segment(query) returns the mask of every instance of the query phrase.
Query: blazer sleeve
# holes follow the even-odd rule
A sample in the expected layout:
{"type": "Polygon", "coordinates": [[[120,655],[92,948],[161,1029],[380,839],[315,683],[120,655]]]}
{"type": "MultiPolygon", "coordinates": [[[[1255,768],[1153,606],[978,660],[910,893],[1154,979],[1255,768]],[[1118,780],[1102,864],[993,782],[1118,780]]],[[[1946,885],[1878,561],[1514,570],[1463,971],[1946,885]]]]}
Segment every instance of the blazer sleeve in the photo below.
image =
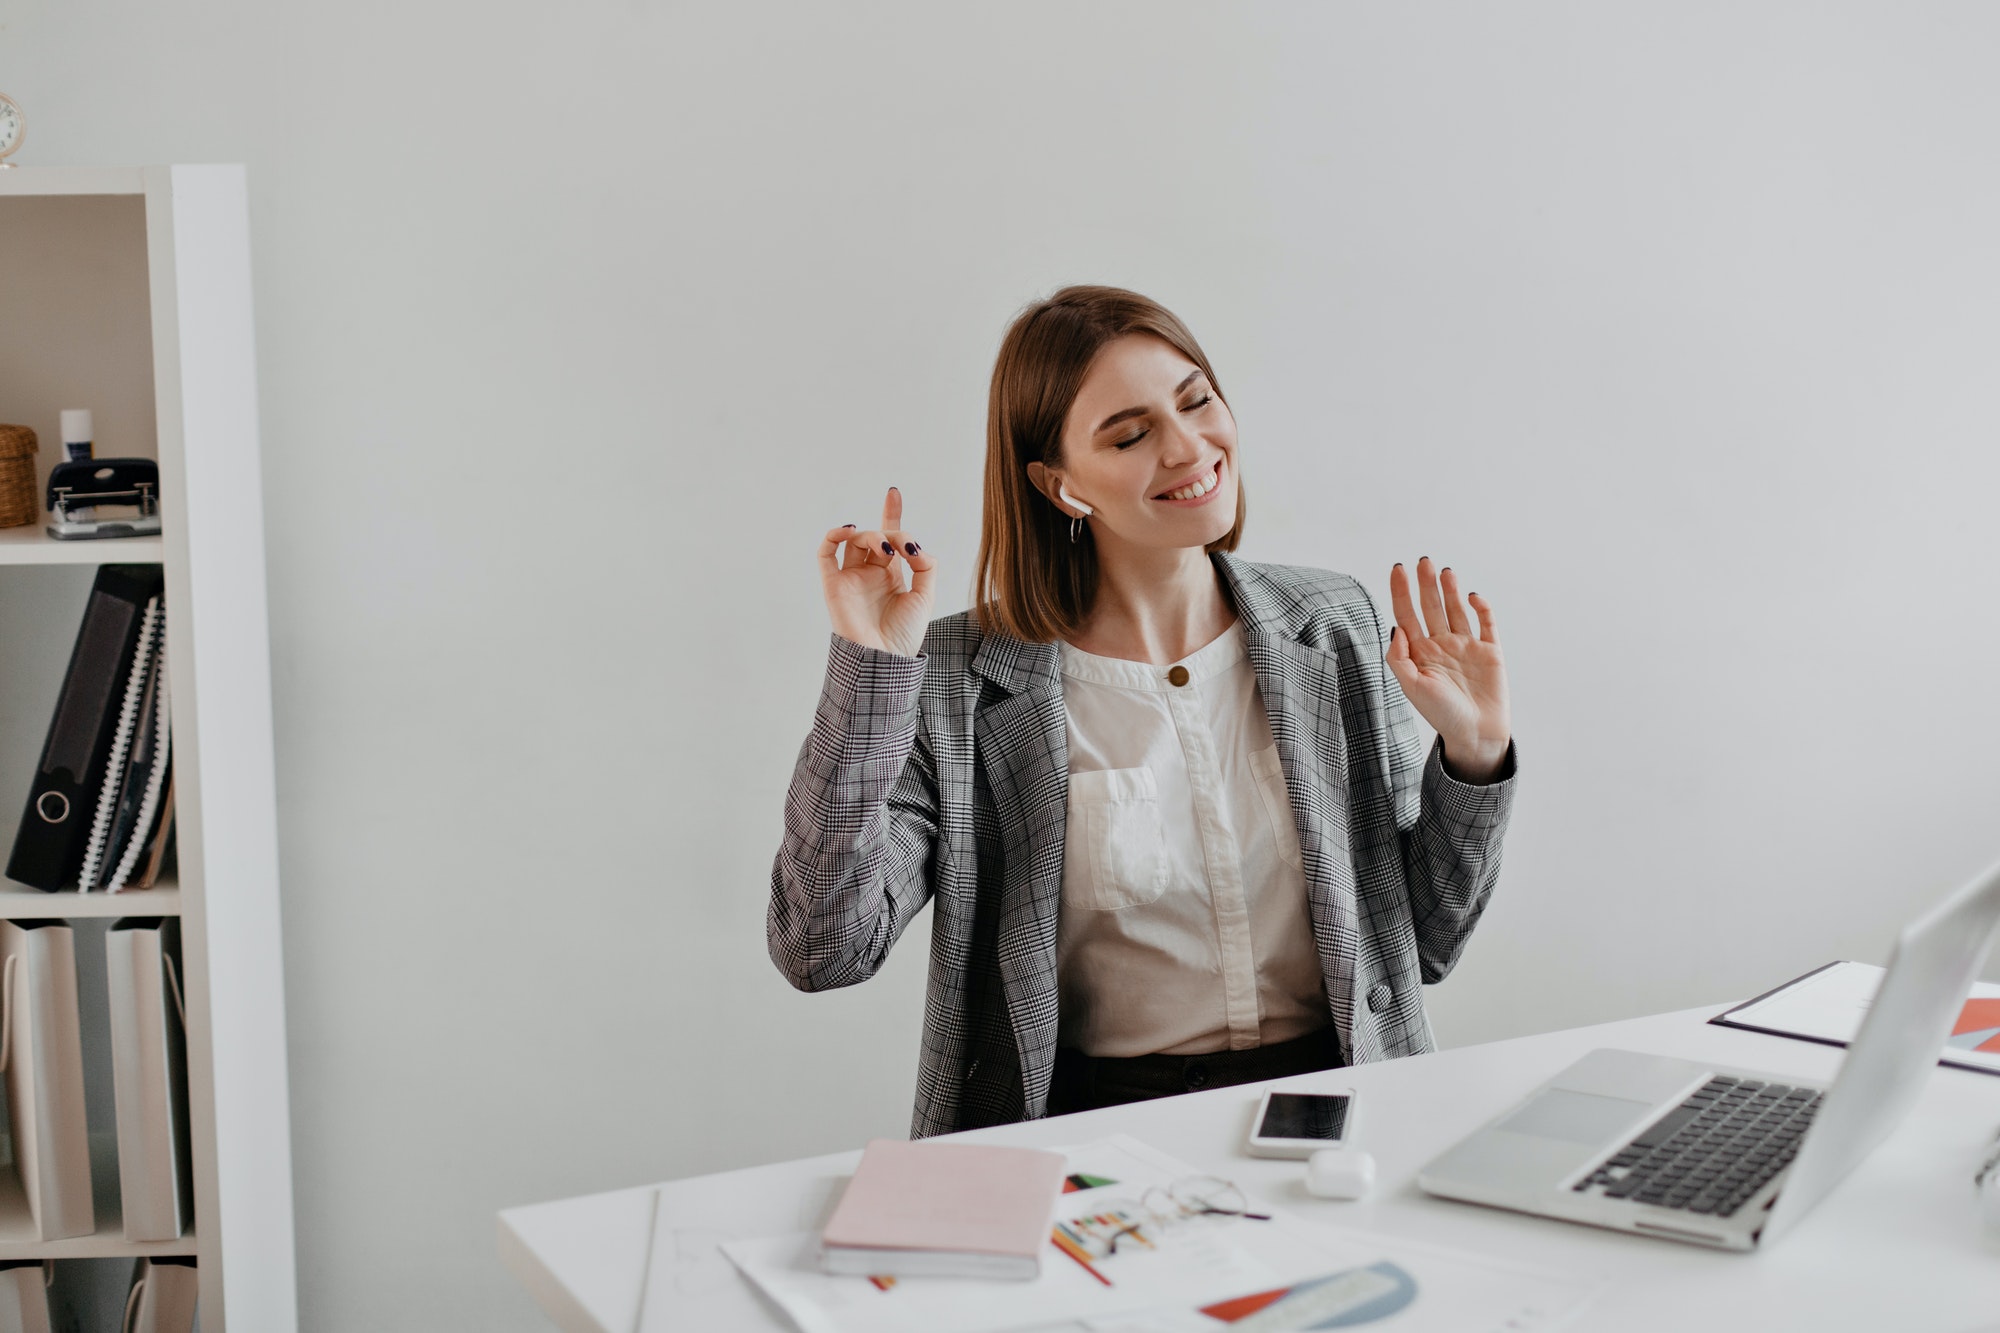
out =
{"type": "Polygon", "coordinates": [[[1417,943],[1422,982],[1441,982],[1454,967],[1498,880],[1503,839],[1516,793],[1516,752],[1512,739],[1496,781],[1481,786],[1460,782],[1444,770],[1442,739],[1435,739],[1423,759],[1417,715],[1382,658],[1381,621],[1370,600],[1378,640],[1373,654],[1383,689],[1393,798],[1404,876],[1417,943]]]}
{"type": "Polygon", "coordinates": [[[933,757],[923,739],[919,703],[928,654],[912,658],[864,647],[835,633],[813,726],[801,749],[785,801],[785,831],[773,866],[766,939],[772,960],[793,986],[809,992],[850,985],[874,976],[902,931],[929,899],[938,827],[938,792],[933,757]]]}

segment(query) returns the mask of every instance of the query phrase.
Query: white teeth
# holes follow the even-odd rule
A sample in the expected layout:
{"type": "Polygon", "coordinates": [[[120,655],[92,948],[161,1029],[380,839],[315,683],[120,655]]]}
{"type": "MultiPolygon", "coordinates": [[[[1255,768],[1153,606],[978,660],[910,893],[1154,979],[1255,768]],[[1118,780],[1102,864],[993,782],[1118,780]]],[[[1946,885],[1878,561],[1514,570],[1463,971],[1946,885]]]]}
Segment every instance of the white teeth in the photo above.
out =
{"type": "Polygon", "coordinates": [[[1168,493],[1164,498],[1172,500],[1182,500],[1198,498],[1212,490],[1219,484],[1219,467],[1212,470],[1207,478],[1182,489],[1168,493]]]}

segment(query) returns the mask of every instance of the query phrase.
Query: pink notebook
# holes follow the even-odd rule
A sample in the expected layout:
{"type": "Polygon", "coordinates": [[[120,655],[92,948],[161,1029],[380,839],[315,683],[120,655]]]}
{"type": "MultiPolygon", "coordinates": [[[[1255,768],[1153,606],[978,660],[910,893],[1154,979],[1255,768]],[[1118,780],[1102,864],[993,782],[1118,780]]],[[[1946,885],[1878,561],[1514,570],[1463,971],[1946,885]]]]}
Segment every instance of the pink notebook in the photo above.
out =
{"type": "Polygon", "coordinates": [[[1039,1274],[1067,1164],[1061,1153],[1019,1147],[879,1139],[870,1141],[823,1234],[822,1267],[830,1272],[865,1275],[926,1276],[1034,1277],[1039,1274]]]}

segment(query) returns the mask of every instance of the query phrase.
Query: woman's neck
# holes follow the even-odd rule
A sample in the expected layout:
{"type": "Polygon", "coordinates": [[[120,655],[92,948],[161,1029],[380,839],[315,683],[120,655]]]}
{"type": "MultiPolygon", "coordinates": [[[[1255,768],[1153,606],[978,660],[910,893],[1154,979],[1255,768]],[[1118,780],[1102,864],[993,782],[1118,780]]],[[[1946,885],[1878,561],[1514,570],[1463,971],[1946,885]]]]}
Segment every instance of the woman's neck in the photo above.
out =
{"type": "Polygon", "coordinates": [[[1069,638],[1074,646],[1096,655],[1160,665],[1178,661],[1215,640],[1228,629],[1235,615],[1222,586],[1223,577],[1204,548],[1118,548],[1099,544],[1099,578],[1094,603],[1078,633],[1069,638]]]}

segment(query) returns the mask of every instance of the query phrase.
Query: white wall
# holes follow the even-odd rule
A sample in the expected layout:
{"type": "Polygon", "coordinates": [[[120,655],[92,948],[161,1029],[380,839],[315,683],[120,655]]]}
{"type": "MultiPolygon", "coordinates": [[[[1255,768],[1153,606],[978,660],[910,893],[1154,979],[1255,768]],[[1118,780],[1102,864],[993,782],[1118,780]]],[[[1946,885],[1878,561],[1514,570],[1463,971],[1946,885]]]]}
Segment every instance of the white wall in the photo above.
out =
{"type": "Polygon", "coordinates": [[[1968,5],[866,5],[665,3],[276,5],[0,2],[0,86],[26,106],[30,164],[245,160],[252,186],[271,565],[302,1304],[310,1331],[539,1327],[495,1259],[492,1210],[509,1204],[849,1146],[907,1126],[925,946],[920,923],[876,981],[845,994],[794,995],[765,959],[762,918],[785,781],[812,711],[827,633],[811,553],[826,526],[870,521],[891,482],[962,607],[974,545],[986,374],[1010,313],[1066,281],[1124,283],[1176,308],[1205,342],[1241,420],[1251,504],[1247,556],[1352,570],[1384,599],[1392,560],[1445,557],[1500,607],[1515,685],[1523,786],[1499,897],[1434,1012],[1454,1043],[1743,996],[1834,956],[1879,958],[1896,923],[2000,852],[1993,505],[2000,410],[2000,187],[1991,168],[2000,10],[1968,5]]]}

